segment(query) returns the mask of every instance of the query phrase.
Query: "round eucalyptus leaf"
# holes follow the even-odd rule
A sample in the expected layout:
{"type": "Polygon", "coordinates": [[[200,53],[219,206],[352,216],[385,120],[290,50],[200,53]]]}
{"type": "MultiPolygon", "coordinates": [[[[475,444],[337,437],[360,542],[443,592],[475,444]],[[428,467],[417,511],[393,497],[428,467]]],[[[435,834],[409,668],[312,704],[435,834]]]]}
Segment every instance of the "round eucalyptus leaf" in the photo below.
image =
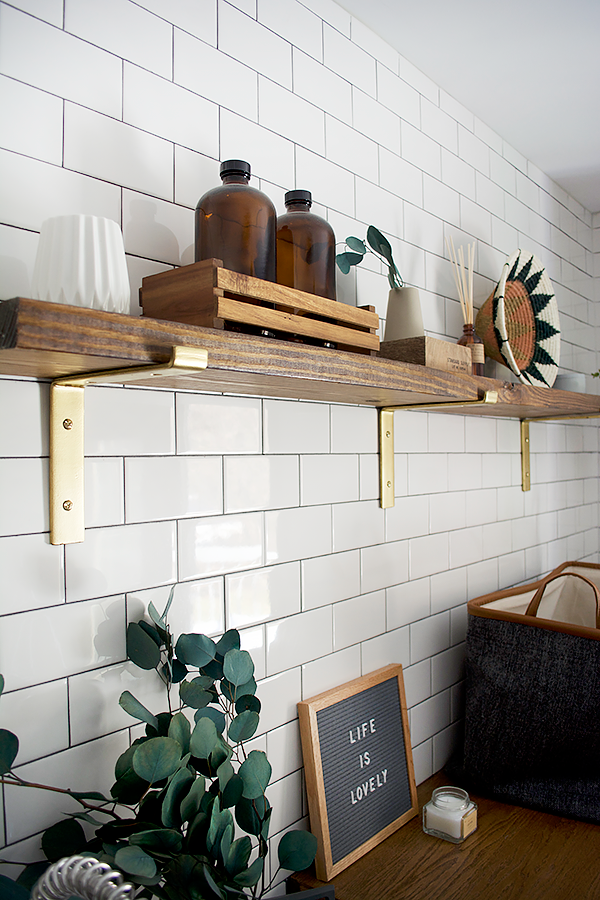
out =
{"type": "Polygon", "coordinates": [[[231,629],[226,632],[223,635],[216,645],[217,654],[223,658],[229,650],[234,649],[240,650],[240,637],[239,632],[235,629],[231,629]]]}
{"type": "Polygon", "coordinates": [[[87,839],[83,828],[79,822],[74,819],[70,818],[61,821],[47,829],[43,834],[41,842],[43,851],[46,857],[52,862],[56,861],[63,857],[79,854],[87,844],[87,839]]]}
{"type": "Polygon", "coordinates": [[[185,768],[180,768],[174,775],[169,784],[162,803],[161,816],[162,824],[167,828],[178,828],[182,823],[180,815],[180,807],[181,801],[191,786],[195,779],[194,774],[185,768]]]}
{"type": "Polygon", "coordinates": [[[228,874],[234,876],[238,874],[246,868],[252,851],[252,842],[248,836],[244,835],[231,844],[225,864],[228,874]]]}
{"type": "Polygon", "coordinates": [[[205,717],[212,719],[219,734],[222,734],[226,725],[226,719],[224,713],[220,710],[210,706],[197,710],[194,716],[196,724],[200,718],[205,717]]]}
{"type": "Polygon", "coordinates": [[[366,254],[367,250],[365,243],[360,239],[354,236],[350,236],[346,238],[346,244],[351,250],[364,256],[366,254]]]}
{"type": "Polygon", "coordinates": [[[147,791],[149,786],[147,781],[140,777],[131,769],[119,776],[111,788],[111,796],[114,800],[124,804],[131,805],[138,803],[147,791]]]}
{"type": "Polygon", "coordinates": [[[237,699],[235,703],[235,708],[237,713],[240,713],[246,710],[250,710],[260,714],[261,706],[260,700],[256,696],[249,694],[245,694],[237,699]]]}
{"type": "Polygon", "coordinates": [[[225,759],[217,769],[217,776],[219,780],[219,790],[222,792],[225,788],[228,782],[234,773],[233,767],[229,759],[225,759]]]}
{"type": "Polygon", "coordinates": [[[234,744],[250,739],[255,733],[259,724],[259,714],[250,710],[246,710],[234,718],[229,727],[228,732],[228,738],[234,744]]]}
{"type": "Polygon", "coordinates": [[[234,882],[241,886],[254,886],[259,880],[263,870],[264,862],[263,858],[258,857],[246,870],[243,870],[234,877],[234,882]]]}
{"type": "Polygon", "coordinates": [[[211,662],[215,658],[216,650],[215,643],[205,635],[193,634],[181,634],[175,646],[175,652],[178,660],[184,664],[193,666],[197,668],[202,668],[211,662]]]}
{"type": "Polygon", "coordinates": [[[0,696],[4,690],[5,682],[4,676],[1,673],[0,676],[0,696]]]}
{"type": "Polygon", "coordinates": [[[150,878],[154,876],[157,870],[155,861],[140,847],[132,845],[118,849],[115,855],[115,864],[125,872],[131,875],[150,878]]]}
{"type": "Polygon", "coordinates": [[[128,658],[138,666],[143,669],[149,670],[157,667],[160,663],[160,650],[155,641],[146,632],[139,623],[130,623],[127,628],[126,639],[126,647],[128,658]]]}
{"type": "Polygon", "coordinates": [[[344,274],[348,274],[350,270],[350,264],[347,258],[347,253],[336,254],[336,262],[340,271],[344,274]]]}
{"type": "Polygon", "coordinates": [[[212,694],[205,690],[199,685],[193,682],[181,681],[179,688],[180,698],[185,705],[194,709],[198,709],[206,707],[212,700],[212,694]]]}
{"type": "Polygon", "coordinates": [[[159,633],[157,628],[142,620],[137,623],[147,635],[152,638],[152,639],[160,649],[162,641],[159,633]]]}
{"type": "Polygon", "coordinates": [[[213,878],[209,869],[205,864],[203,867],[203,872],[207,883],[209,887],[214,894],[222,900],[225,900],[224,894],[220,889],[213,878]]]}
{"type": "Polygon", "coordinates": [[[309,867],[314,860],[317,849],[317,839],[311,832],[294,830],[287,832],[282,838],[278,847],[278,859],[280,867],[293,871],[301,871],[309,867]]]}
{"type": "Polygon", "coordinates": [[[250,799],[255,799],[263,795],[271,777],[272,769],[266,755],[263,751],[252,750],[239,768],[238,773],[243,782],[243,797],[250,799]]]}
{"type": "Polygon", "coordinates": [[[253,800],[242,797],[235,807],[235,817],[238,824],[241,829],[248,834],[260,835],[264,821],[267,817],[270,810],[270,806],[266,797],[260,797],[253,800]]]}
{"type": "Polygon", "coordinates": [[[186,795],[182,799],[180,805],[180,815],[183,822],[189,822],[195,817],[200,810],[202,800],[205,793],[205,780],[203,776],[196,776],[194,781],[186,795]]]}
{"type": "Polygon", "coordinates": [[[171,679],[173,683],[178,683],[182,681],[187,676],[188,670],[186,666],[177,659],[173,658],[171,665],[171,679]]]}
{"type": "Polygon", "coordinates": [[[230,808],[236,806],[242,797],[243,791],[243,782],[239,774],[233,774],[227,783],[221,795],[221,804],[223,808],[230,808]]]}
{"type": "Polygon", "coordinates": [[[167,737],[157,737],[147,741],[137,748],[133,756],[133,768],[136,774],[151,784],[155,784],[172,774],[178,768],[181,757],[181,747],[177,741],[167,737]]]}
{"type": "Polygon", "coordinates": [[[254,669],[254,664],[251,656],[247,651],[243,650],[231,649],[226,653],[223,663],[223,672],[226,679],[237,687],[248,682],[253,677],[254,669]]]}
{"type": "Polygon", "coordinates": [[[139,846],[152,853],[163,856],[169,856],[181,852],[183,841],[183,837],[181,833],[173,828],[165,828],[161,829],[153,829],[135,833],[129,839],[131,845],[139,846]]]}
{"type": "Polygon", "coordinates": [[[211,677],[215,681],[220,680],[223,676],[222,661],[215,659],[200,668],[203,674],[211,677]]]}
{"type": "Polygon", "coordinates": [[[209,717],[202,717],[197,722],[192,732],[190,742],[190,750],[193,756],[200,759],[208,759],[218,743],[219,738],[215,724],[209,717]]]}
{"type": "Polygon", "coordinates": [[[19,747],[19,741],[16,735],[5,729],[0,729],[0,776],[9,772],[17,755],[19,747]]]}
{"type": "Polygon", "coordinates": [[[168,736],[180,744],[182,754],[188,753],[189,749],[191,731],[191,727],[188,718],[182,713],[178,711],[173,717],[169,725],[168,736]]]}
{"type": "Polygon", "coordinates": [[[390,243],[380,231],[374,226],[370,225],[367,230],[367,241],[373,249],[382,256],[389,263],[393,264],[392,251],[390,243]]]}
{"type": "Polygon", "coordinates": [[[157,729],[158,727],[158,719],[148,710],[128,691],[124,691],[120,696],[119,701],[119,705],[131,716],[157,729]]]}

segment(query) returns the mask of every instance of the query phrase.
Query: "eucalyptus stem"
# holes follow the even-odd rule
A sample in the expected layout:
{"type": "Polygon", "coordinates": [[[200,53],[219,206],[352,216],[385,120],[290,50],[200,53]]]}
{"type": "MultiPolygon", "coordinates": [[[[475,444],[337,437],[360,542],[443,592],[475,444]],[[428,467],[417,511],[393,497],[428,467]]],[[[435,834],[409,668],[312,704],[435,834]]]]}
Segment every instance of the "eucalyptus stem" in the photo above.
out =
{"type": "MultiPolygon", "coordinates": [[[[78,797],[69,789],[65,789],[40,783],[35,783],[26,781],[12,771],[10,774],[14,780],[8,779],[4,777],[0,777],[0,784],[15,786],[35,788],[37,789],[60,793],[67,795],[74,799],[86,809],[105,814],[111,816],[115,819],[121,821],[121,817],[115,812],[106,808],[89,803],[82,798],[78,797]]],[[[107,801],[108,804],[114,801],[107,801]]]]}

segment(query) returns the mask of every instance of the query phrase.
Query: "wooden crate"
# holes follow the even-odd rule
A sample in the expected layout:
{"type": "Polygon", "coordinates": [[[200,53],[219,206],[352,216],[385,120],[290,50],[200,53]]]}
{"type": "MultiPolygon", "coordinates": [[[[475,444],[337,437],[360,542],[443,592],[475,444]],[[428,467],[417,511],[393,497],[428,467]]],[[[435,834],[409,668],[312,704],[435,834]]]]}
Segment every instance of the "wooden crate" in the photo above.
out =
{"type": "Polygon", "coordinates": [[[427,336],[422,336],[381,343],[379,355],[386,358],[400,361],[413,363],[449,372],[472,374],[472,360],[469,348],[452,342],[440,340],[427,336]]]}
{"type": "Polygon", "coordinates": [[[377,331],[379,323],[378,315],[372,306],[359,308],[225,269],[220,260],[211,259],[143,278],[139,295],[144,316],[206,327],[256,332],[257,328],[272,331],[285,338],[296,335],[316,341],[333,342],[339,349],[375,354],[379,347],[377,331]]]}

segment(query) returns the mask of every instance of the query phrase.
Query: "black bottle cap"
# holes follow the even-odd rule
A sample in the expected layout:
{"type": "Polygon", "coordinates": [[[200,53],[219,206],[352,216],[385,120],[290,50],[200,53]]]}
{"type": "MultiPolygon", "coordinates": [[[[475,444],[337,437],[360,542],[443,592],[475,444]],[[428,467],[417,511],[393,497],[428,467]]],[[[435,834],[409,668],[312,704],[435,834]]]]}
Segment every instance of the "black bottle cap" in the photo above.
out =
{"type": "Polygon", "coordinates": [[[251,167],[249,163],[242,160],[234,159],[223,161],[220,166],[220,176],[223,177],[232,174],[239,174],[250,177],[251,171],[251,167]]]}
{"type": "Polygon", "coordinates": [[[307,202],[310,206],[312,203],[312,195],[310,191],[304,190],[292,190],[287,192],[286,193],[284,199],[286,205],[293,202],[307,202]]]}

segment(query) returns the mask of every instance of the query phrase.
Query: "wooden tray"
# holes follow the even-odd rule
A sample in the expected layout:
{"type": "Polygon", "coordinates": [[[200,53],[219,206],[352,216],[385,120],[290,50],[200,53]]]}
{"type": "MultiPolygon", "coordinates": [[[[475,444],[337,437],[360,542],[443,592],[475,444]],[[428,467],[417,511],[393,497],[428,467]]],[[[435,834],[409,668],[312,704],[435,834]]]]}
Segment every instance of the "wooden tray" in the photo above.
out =
{"type": "Polygon", "coordinates": [[[144,316],[212,328],[247,331],[255,334],[257,329],[267,329],[286,339],[296,335],[318,342],[332,342],[338,349],[375,354],[379,348],[377,330],[379,323],[378,315],[372,306],[359,308],[225,269],[220,260],[211,259],[143,278],[139,295],[144,316]]]}

